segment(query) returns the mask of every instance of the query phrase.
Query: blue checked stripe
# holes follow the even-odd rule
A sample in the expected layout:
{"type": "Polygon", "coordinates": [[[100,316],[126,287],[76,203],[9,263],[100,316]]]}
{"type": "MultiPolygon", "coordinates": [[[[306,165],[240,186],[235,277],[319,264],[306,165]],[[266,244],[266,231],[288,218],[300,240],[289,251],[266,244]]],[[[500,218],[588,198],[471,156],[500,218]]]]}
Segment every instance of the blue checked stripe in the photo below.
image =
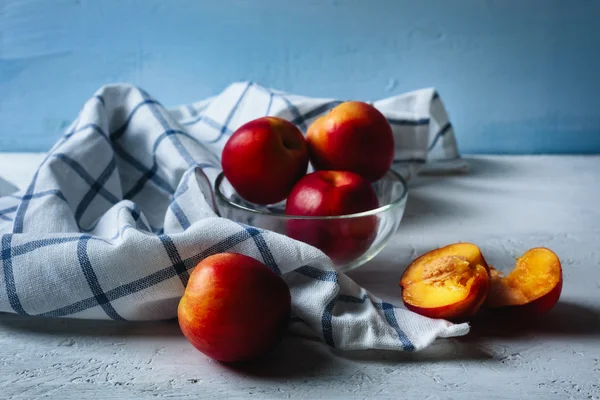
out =
{"type": "MultiPolygon", "coordinates": [[[[172,131],[171,126],[161,111],[157,106],[157,104],[149,104],[150,111],[165,131],[165,134],[169,137],[171,141],[178,151],[181,157],[185,160],[189,167],[193,166],[195,163],[195,161],[185,146],[183,146],[179,139],[177,135],[171,135],[170,132],[172,131]]],[[[139,89],[143,97],[146,101],[150,100],[150,96],[143,90],[139,89]]]]}
{"type": "Polygon", "coordinates": [[[13,234],[6,234],[2,236],[1,245],[2,252],[1,252],[4,276],[4,281],[9,302],[13,310],[17,313],[23,315],[28,315],[22,306],[17,293],[12,266],[12,250],[11,245],[13,234]]]}
{"type": "Polygon", "coordinates": [[[178,198],[182,196],[188,190],[189,186],[189,182],[190,176],[194,175],[194,171],[195,170],[191,169],[186,172],[182,178],[182,182],[174,195],[172,200],[169,205],[169,207],[173,213],[184,230],[188,229],[191,225],[187,217],[178,203],[178,198]]]}
{"type": "Polygon", "coordinates": [[[186,286],[189,279],[189,275],[186,267],[172,239],[167,235],[164,234],[159,236],[159,238],[163,244],[174,269],[176,274],[179,276],[184,287],[186,286]]]}
{"type": "Polygon", "coordinates": [[[48,196],[55,196],[64,201],[67,202],[66,198],[65,197],[62,192],[62,191],[55,189],[52,189],[48,190],[33,194],[28,196],[26,195],[22,196],[16,195],[10,195],[8,196],[19,200],[28,200],[45,197],[48,196]]]}
{"type": "MultiPolygon", "coordinates": [[[[192,126],[200,122],[202,122],[214,129],[219,131],[223,129],[223,125],[221,125],[209,117],[205,115],[201,115],[195,118],[195,119],[183,122],[182,123],[183,126],[192,126]]],[[[225,134],[229,135],[233,132],[230,129],[226,128],[226,130],[225,134]]]]}
{"type": "MultiPolygon", "coordinates": [[[[123,160],[139,171],[145,174],[148,173],[148,169],[138,160],[129,153],[119,144],[117,140],[110,141],[109,137],[104,132],[97,124],[87,124],[80,128],[74,127],[73,130],[64,135],[54,148],[50,156],[63,144],[71,137],[75,134],[90,129],[95,133],[99,134],[103,138],[112,146],[114,152],[123,160]]],[[[150,179],[158,188],[170,194],[174,192],[173,191],[169,184],[158,176],[152,176],[150,179]]],[[[134,112],[140,108],[138,106],[134,107],[134,111],[126,119],[130,121],[134,112]]],[[[111,135],[120,137],[119,130],[111,135]]],[[[127,126],[129,123],[125,123],[120,129],[127,126]]],[[[125,128],[122,132],[126,132],[125,128]]],[[[44,160],[43,165],[46,160],[44,160]]]]}
{"type": "Polygon", "coordinates": [[[63,136],[63,140],[62,145],[68,139],[78,133],[85,131],[90,131],[98,135],[108,143],[110,144],[110,140],[104,132],[101,127],[94,123],[89,123],[67,133],[63,136]]]}
{"type": "Polygon", "coordinates": [[[137,111],[141,108],[146,105],[151,105],[160,104],[156,100],[145,98],[144,100],[136,105],[129,114],[122,126],[115,131],[111,132],[110,136],[112,140],[118,140],[125,134],[130,123],[137,111]]]}
{"type": "Polygon", "coordinates": [[[269,92],[269,99],[267,107],[265,114],[265,116],[269,116],[270,114],[271,109],[273,101],[274,95],[272,92],[269,92]]]}
{"type": "Polygon", "coordinates": [[[322,315],[322,330],[324,339],[327,344],[333,348],[335,348],[335,342],[333,336],[333,310],[338,300],[338,296],[335,296],[326,306],[322,315]]]}
{"type": "Polygon", "coordinates": [[[243,225],[243,226],[250,234],[252,236],[255,243],[260,252],[264,262],[271,270],[281,276],[281,271],[276,262],[264,238],[259,230],[251,226],[243,225]]]}
{"type": "Polygon", "coordinates": [[[186,107],[191,118],[195,117],[198,113],[198,111],[191,105],[187,105],[186,107]]]}
{"type": "MultiPolygon", "coordinates": [[[[94,181],[90,188],[87,192],[83,197],[81,201],[77,207],[75,213],[75,219],[79,226],[81,218],[93,200],[96,196],[101,190],[110,193],[104,187],[105,184],[116,169],[116,159],[113,157],[107,166],[100,175],[97,180],[94,181]]],[[[113,204],[117,204],[115,203],[119,201],[117,197],[113,195],[109,201],[113,204]]]]}
{"type": "Polygon", "coordinates": [[[110,302],[110,301],[103,291],[93,268],[87,252],[88,244],[91,236],[87,235],[82,235],[77,243],[77,254],[80,265],[89,286],[97,302],[103,309],[109,317],[115,320],[120,320],[124,321],[125,319],[119,315],[110,302]]]}
{"type": "MultiPolygon", "coordinates": [[[[75,236],[71,237],[59,237],[36,240],[20,245],[12,246],[12,256],[14,257],[28,253],[44,247],[53,246],[59,244],[78,241],[80,238],[80,236],[75,236]]],[[[94,237],[91,239],[97,240],[104,241],[104,239],[94,237]]]]}
{"type": "Polygon", "coordinates": [[[388,122],[392,125],[405,126],[418,126],[427,125],[431,122],[429,118],[417,119],[401,119],[387,118],[388,122]]]}
{"type": "MultiPolygon", "coordinates": [[[[150,180],[158,178],[157,172],[158,166],[156,155],[157,148],[164,139],[176,135],[181,135],[190,139],[197,143],[199,145],[203,146],[198,140],[185,132],[177,130],[168,129],[158,137],[153,146],[153,165],[129,190],[124,196],[126,199],[131,199],[137,195],[144,187],[146,183],[150,180]]],[[[191,166],[196,165],[202,168],[218,168],[214,163],[204,163],[198,164],[191,156],[183,146],[179,140],[176,140],[177,145],[176,146],[182,155],[182,156],[187,158],[186,162],[191,166]]],[[[175,191],[169,187],[169,193],[171,194],[175,191]]],[[[218,160],[214,162],[218,164],[218,160]]]]}
{"type": "MultiPolygon", "coordinates": [[[[172,278],[178,274],[172,265],[169,266],[138,280],[119,286],[103,293],[108,301],[113,301],[128,295],[133,294],[172,278]]],[[[188,270],[194,267],[203,259],[212,255],[225,252],[251,238],[252,236],[246,229],[241,231],[189,258],[182,261],[188,270]]],[[[98,305],[98,300],[94,297],[90,297],[67,306],[47,312],[39,314],[39,316],[54,317],[60,317],[69,315],[80,312],[98,305]]]]}
{"type": "MultiPolygon", "coordinates": [[[[322,327],[323,337],[326,343],[331,347],[335,347],[335,342],[333,336],[333,329],[332,325],[333,321],[333,315],[332,313],[335,306],[339,299],[339,295],[336,295],[326,306],[322,315],[322,327]]],[[[325,271],[309,266],[304,266],[294,271],[305,276],[322,281],[338,283],[338,273],[334,271],[325,271]]]]}
{"type": "Polygon", "coordinates": [[[353,296],[341,294],[339,295],[338,296],[338,301],[348,303],[360,304],[364,303],[368,299],[368,295],[364,295],[360,298],[353,296]]]}
{"type": "MultiPolygon", "coordinates": [[[[384,315],[388,323],[397,333],[399,339],[405,351],[414,351],[415,347],[398,325],[394,312],[395,308],[392,304],[385,302],[380,303],[373,303],[376,308],[384,311],[384,315]]],[[[338,301],[343,302],[357,304],[362,304],[368,299],[368,295],[364,295],[360,298],[353,296],[340,294],[337,298],[338,301]]]]}
{"type": "Polygon", "coordinates": [[[217,138],[208,143],[215,143],[219,141],[227,132],[230,132],[229,125],[239,106],[246,94],[249,89],[253,84],[253,82],[248,82],[246,86],[243,90],[241,94],[234,105],[226,118],[225,122],[221,128],[219,134],[217,138]]]}
{"type": "Polygon", "coordinates": [[[375,303],[376,307],[382,309],[384,312],[385,317],[389,325],[396,330],[399,339],[402,344],[405,351],[413,351],[416,349],[412,343],[401,329],[399,325],[395,316],[395,307],[391,304],[386,302],[382,302],[381,305],[375,303]]]}
{"type": "Polygon", "coordinates": [[[342,103],[342,101],[330,101],[332,102],[325,103],[309,111],[302,115],[299,115],[290,122],[294,123],[296,125],[300,125],[305,124],[306,120],[309,120],[318,116],[334,108],[338,105],[342,103]]]}
{"type": "MultiPolygon", "coordinates": [[[[155,180],[157,177],[158,165],[156,159],[156,152],[158,147],[164,138],[168,137],[178,151],[180,155],[190,167],[197,164],[195,160],[191,155],[187,149],[181,142],[177,136],[182,135],[192,140],[197,144],[203,146],[196,138],[183,131],[171,129],[169,123],[165,118],[161,111],[157,106],[161,104],[157,102],[149,102],[149,95],[144,91],[139,89],[141,96],[145,99],[143,103],[148,105],[153,115],[165,130],[157,139],[153,146],[153,164],[132,187],[123,197],[130,199],[134,198],[144,187],[149,180],[155,180]]],[[[205,163],[203,167],[216,167],[209,163],[205,163]]],[[[174,190],[169,186],[168,193],[173,194],[174,190]]]]}
{"type": "MultiPolygon", "coordinates": [[[[119,201],[118,197],[110,192],[102,186],[106,182],[101,182],[94,179],[85,169],[81,164],[63,153],[59,153],[52,155],[61,160],[75,171],[91,188],[108,201],[113,204],[115,204],[119,201]]],[[[111,174],[116,166],[116,161],[113,159],[107,168],[111,174]]],[[[110,177],[110,173],[106,178],[110,177]]]]}
{"type": "Polygon", "coordinates": [[[9,217],[8,217],[5,215],[14,212],[18,209],[18,206],[15,206],[1,210],[0,211],[0,219],[2,219],[6,221],[13,221],[13,219],[9,217]]]}
{"type": "MultiPolygon", "coordinates": [[[[38,178],[40,169],[38,168],[33,177],[32,180],[27,189],[23,200],[20,203],[15,216],[13,224],[13,233],[22,233],[23,229],[25,214],[30,202],[31,198],[34,193],[37,179],[38,178]]],[[[49,159],[50,155],[49,153],[42,162],[42,165],[49,159]]]]}
{"type": "Polygon", "coordinates": [[[290,102],[288,98],[284,95],[282,94],[278,94],[279,97],[285,102],[288,109],[292,115],[293,120],[298,122],[296,124],[302,132],[306,132],[307,128],[304,117],[301,115],[297,107],[290,102]]]}
{"type": "Polygon", "coordinates": [[[448,122],[437,132],[433,140],[428,149],[428,151],[431,151],[435,146],[439,139],[445,135],[450,129],[452,126],[450,122],[448,122]]]}
{"type": "Polygon", "coordinates": [[[426,159],[422,158],[405,158],[403,159],[397,159],[393,161],[393,164],[414,163],[419,164],[424,164],[426,161],[426,159]]]}
{"type": "Polygon", "coordinates": [[[94,96],[93,97],[93,98],[99,101],[102,105],[102,106],[106,107],[105,100],[101,95],[96,95],[94,96]]]}
{"type": "Polygon", "coordinates": [[[169,207],[184,230],[187,230],[191,225],[188,218],[187,217],[182,209],[178,203],[176,199],[173,199],[169,205],[169,207]]]}
{"type": "Polygon", "coordinates": [[[313,279],[316,279],[321,281],[338,282],[338,276],[337,272],[333,271],[324,271],[314,267],[308,266],[303,266],[293,271],[295,272],[313,279]]]}
{"type": "MultiPolygon", "coordinates": [[[[148,176],[148,179],[144,182],[151,181],[160,189],[165,192],[169,194],[173,194],[175,190],[173,189],[171,185],[159,176],[155,174],[155,171],[152,171],[144,166],[141,162],[127,153],[116,141],[113,145],[114,150],[122,159],[126,161],[139,171],[143,173],[148,176]]],[[[132,193],[135,195],[141,188],[141,187],[133,191],[133,187],[129,192],[124,195],[124,198],[128,199],[132,198],[132,193]]]]}

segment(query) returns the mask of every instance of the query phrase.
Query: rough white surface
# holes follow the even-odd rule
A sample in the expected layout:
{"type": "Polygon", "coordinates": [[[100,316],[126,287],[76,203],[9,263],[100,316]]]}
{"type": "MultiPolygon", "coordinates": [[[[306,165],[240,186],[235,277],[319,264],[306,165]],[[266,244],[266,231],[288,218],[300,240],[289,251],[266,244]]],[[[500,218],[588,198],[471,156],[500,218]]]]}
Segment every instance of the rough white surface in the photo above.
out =
{"type": "MultiPolygon", "coordinates": [[[[347,353],[334,352],[319,342],[297,337],[286,337],[272,357],[257,365],[234,369],[211,361],[193,349],[180,333],[176,322],[126,324],[110,322],[26,318],[0,314],[0,398],[28,399],[42,397],[62,399],[147,398],[289,398],[474,399],[600,399],[600,186],[600,156],[556,157],[529,156],[523,157],[471,157],[472,172],[461,176],[421,177],[412,182],[406,215],[394,239],[380,255],[363,267],[349,274],[358,282],[387,300],[399,303],[400,288],[396,284],[409,261],[427,250],[456,241],[472,241],[480,245],[488,261],[499,269],[511,268],[514,258],[533,246],[548,246],[558,253],[564,267],[564,287],[560,303],[543,319],[524,324],[479,322],[473,326],[472,333],[461,339],[441,340],[425,352],[409,354],[370,351],[347,353]]],[[[22,187],[39,162],[40,156],[0,154],[0,175],[22,187]]]]}

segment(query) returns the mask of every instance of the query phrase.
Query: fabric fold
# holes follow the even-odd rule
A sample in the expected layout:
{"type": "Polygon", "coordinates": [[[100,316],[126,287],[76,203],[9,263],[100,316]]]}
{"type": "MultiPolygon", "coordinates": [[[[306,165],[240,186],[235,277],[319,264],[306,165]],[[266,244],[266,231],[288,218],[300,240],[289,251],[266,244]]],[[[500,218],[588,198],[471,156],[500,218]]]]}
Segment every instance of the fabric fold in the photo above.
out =
{"type": "MultiPolygon", "coordinates": [[[[376,298],[333,267],[331,261],[318,249],[275,233],[240,224],[218,217],[211,188],[220,170],[220,152],[230,134],[243,123],[268,114],[291,120],[304,131],[312,121],[340,102],[336,100],[300,97],[269,89],[248,81],[231,85],[219,95],[194,104],[168,109],[139,87],[123,84],[105,86],[86,102],[77,118],[47,155],[27,187],[17,193],[0,198],[0,311],[34,316],[126,320],[154,320],[174,318],[191,270],[202,258],[222,252],[239,252],[260,260],[284,278],[291,289],[293,308],[292,329],[311,332],[332,347],[343,349],[388,349],[410,351],[423,349],[436,338],[467,334],[469,326],[426,318],[376,298]]],[[[391,122],[396,140],[396,169],[406,176],[415,173],[432,158],[437,162],[454,161],[457,171],[464,167],[440,99],[433,89],[428,89],[373,102],[391,122]]]]}

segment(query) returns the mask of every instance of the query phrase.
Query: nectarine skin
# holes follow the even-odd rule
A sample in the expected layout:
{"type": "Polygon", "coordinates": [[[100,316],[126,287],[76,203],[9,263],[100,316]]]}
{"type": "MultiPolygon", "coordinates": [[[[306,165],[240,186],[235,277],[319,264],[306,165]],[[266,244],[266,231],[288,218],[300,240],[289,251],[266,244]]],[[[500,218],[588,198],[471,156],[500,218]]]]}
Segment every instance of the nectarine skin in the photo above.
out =
{"type": "Polygon", "coordinates": [[[306,174],[309,160],[308,149],[305,138],[295,125],[283,119],[275,117],[263,117],[251,121],[243,125],[234,132],[227,142],[222,153],[222,166],[224,174],[240,196],[248,201],[260,204],[273,204],[285,199],[296,182],[306,174]]]}
{"type": "Polygon", "coordinates": [[[185,292],[179,303],[178,312],[179,324],[184,335],[196,349],[215,360],[225,362],[235,362],[252,360],[265,354],[277,344],[286,330],[289,320],[291,305],[290,293],[285,281],[262,263],[245,255],[233,253],[223,253],[208,257],[197,265],[190,276],[185,292]]]}
{"type": "Polygon", "coordinates": [[[341,104],[334,108],[327,114],[317,119],[309,128],[306,135],[312,165],[318,170],[343,170],[357,173],[371,181],[375,181],[381,178],[392,166],[395,151],[393,132],[386,118],[374,107],[364,102],[350,101],[341,104]]]}
{"type": "MultiPolygon", "coordinates": [[[[335,216],[359,213],[375,209],[379,206],[378,198],[369,181],[354,173],[346,171],[317,171],[303,177],[293,188],[288,198],[285,211],[287,215],[304,216],[335,216]]],[[[328,220],[288,220],[286,227],[286,235],[319,248],[331,258],[336,264],[342,264],[354,260],[365,252],[373,242],[376,236],[378,225],[377,216],[369,215],[355,218],[328,220]]]]}

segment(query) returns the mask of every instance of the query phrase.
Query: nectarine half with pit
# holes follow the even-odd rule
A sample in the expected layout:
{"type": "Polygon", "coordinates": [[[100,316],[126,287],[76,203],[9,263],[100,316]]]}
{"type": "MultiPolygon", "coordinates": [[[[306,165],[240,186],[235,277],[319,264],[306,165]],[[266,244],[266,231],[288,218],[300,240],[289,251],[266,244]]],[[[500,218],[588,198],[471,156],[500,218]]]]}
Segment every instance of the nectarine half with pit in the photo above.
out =
{"type": "Polygon", "coordinates": [[[488,266],[480,250],[476,245],[469,243],[456,243],[429,252],[419,257],[408,266],[401,279],[402,295],[403,302],[408,309],[427,317],[454,320],[461,320],[476,313],[484,301],[488,292],[489,284],[488,266]]]}
{"type": "Polygon", "coordinates": [[[547,248],[534,248],[529,250],[517,259],[515,269],[506,278],[500,271],[490,268],[491,280],[490,292],[483,306],[487,308],[502,309],[514,314],[533,315],[539,315],[548,311],[558,302],[562,288],[562,270],[560,261],[557,255],[547,248]]]}
{"type": "Polygon", "coordinates": [[[184,294],[178,306],[178,316],[179,324],[184,335],[194,347],[209,357],[218,361],[228,362],[247,361],[264,355],[278,343],[286,330],[290,315],[291,299],[288,287],[283,279],[258,260],[241,254],[231,253],[223,253],[208,257],[199,263],[191,274],[184,294]]]}

